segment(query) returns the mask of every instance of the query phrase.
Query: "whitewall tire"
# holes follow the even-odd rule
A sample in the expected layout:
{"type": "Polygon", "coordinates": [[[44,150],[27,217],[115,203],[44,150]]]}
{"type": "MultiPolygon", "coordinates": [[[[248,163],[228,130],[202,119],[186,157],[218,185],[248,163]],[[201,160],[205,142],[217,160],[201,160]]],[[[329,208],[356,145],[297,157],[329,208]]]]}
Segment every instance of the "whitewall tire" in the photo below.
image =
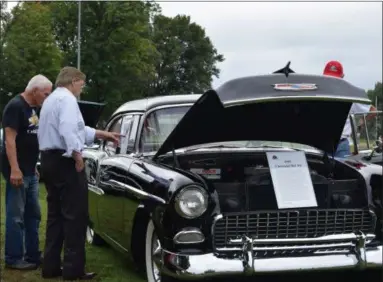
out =
{"type": "Polygon", "coordinates": [[[147,281],[150,282],[162,282],[160,275],[159,270],[153,260],[153,252],[154,252],[156,248],[160,248],[160,246],[159,242],[155,233],[155,229],[152,220],[149,220],[146,233],[145,246],[145,257],[146,271],[147,281]]]}
{"type": "Polygon", "coordinates": [[[149,220],[146,232],[145,243],[145,257],[146,277],[148,282],[175,282],[180,280],[171,277],[160,274],[159,268],[156,265],[153,259],[153,253],[161,251],[161,246],[155,231],[154,225],[152,221],[153,220],[149,220]]]}

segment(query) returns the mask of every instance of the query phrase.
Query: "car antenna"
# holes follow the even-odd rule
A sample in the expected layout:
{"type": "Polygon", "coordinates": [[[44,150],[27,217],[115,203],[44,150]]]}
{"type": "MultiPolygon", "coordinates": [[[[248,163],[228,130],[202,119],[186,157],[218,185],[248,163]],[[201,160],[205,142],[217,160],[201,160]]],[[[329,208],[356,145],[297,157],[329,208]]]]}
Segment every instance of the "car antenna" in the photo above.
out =
{"type": "Polygon", "coordinates": [[[290,73],[295,73],[290,67],[291,61],[289,61],[285,67],[274,72],[273,73],[275,74],[280,73],[285,75],[287,79],[290,73]]]}

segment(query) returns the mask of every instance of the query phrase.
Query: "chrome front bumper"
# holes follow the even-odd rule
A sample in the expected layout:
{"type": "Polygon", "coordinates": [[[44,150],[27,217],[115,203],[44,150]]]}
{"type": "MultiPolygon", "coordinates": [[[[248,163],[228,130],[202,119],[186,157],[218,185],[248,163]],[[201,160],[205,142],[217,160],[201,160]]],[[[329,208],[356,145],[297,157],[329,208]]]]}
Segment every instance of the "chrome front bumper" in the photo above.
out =
{"type": "MultiPolygon", "coordinates": [[[[334,252],[328,252],[318,249],[319,253],[315,253],[309,256],[297,256],[261,258],[253,257],[254,249],[257,249],[257,240],[252,240],[248,238],[243,239],[243,248],[241,252],[235,256],[230,257],[221,252],[218,255],[214,253],[209,253],[201,255],[184,255],[171,253],[165,250],[162,250],[154,254],[154,260],[162,273],[181,279],[200,279],[206,277],[210,277],[226,275],[250,275],[270,273],[290,272],[294,272],[316,270],[333,270],[378,268],[382,266],[382,246],[369,247],[365,244],[375,235],[351,234],[339,237],[348,238],[352,238],[351,242],[353,245],[349,252],[338,253],[334,252]]],[[[322,241],[329,241],[329,236],[322,241]]],[[[273,245],[271,251],[278,247],[273,245]]],[[[279,246],[281,250],[287,246],[279,246]]],[[[320,241],[319,237],[316,241],[320,241]]]]}

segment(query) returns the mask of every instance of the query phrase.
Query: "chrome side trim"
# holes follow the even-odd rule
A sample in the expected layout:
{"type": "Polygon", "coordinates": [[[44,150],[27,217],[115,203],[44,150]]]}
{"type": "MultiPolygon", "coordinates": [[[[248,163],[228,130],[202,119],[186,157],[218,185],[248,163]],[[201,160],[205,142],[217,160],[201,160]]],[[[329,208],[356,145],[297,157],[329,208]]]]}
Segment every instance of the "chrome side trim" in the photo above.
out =
{"type": "Polygon", "coordinates": [[[89,184],[88,185],[88,190],[89,190],[100,196],[103,196],[105,194],[104,191],[96,186],[89,184]]]}
{"type": "Polygon", "coordinates": [[[153,195],[150,194],[144,191],[134,187],[118,181],[112,179],[110,180],[109,180],[104,184],[109,185],[107,184],[119,187],[121,189],[125,190],[131,194],[132,195],[141,200],[151,199],[161,203],[164,204],[166,203],[165,200],[157,196],[153,195]]]}

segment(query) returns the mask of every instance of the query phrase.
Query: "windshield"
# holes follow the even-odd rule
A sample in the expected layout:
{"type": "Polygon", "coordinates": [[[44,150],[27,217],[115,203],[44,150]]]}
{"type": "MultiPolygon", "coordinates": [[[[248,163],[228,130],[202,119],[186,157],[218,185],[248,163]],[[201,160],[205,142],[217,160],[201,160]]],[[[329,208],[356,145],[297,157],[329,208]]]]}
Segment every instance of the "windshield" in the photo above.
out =
{"type": "MultiPolygon", "coordinates": [[[[141,148],[144,153],[152,152],[156,152],[188,110],[191,106],[176,106],[178,107],[173,107],[155,110],[149,114],[145,121],[141,137],[141,148]]],[[[226,147],[224,146],[233,147],[244,147],[248,148],[268,146],[273,147],[279,147],[295,149],[305,149],[318,150],[310,146],[296,143],[275,141],[267,141],[261,140],[251,141],[246,140],[242,141],[237,141],[219,142],[200,145],[188,147],[190,148],[215,146],[226,147]]]]}
{"type": "Polygon", "coordinates": [[[144,123],[144,127],[142,133],[141,141],[142,151],[145,152],[154,152],[158,150],[162,144],[166,139],[188,110],[191,107],[187,106],[177,106],[179,107],[174,107],[155,110],[149,114],[144,123]]]}

